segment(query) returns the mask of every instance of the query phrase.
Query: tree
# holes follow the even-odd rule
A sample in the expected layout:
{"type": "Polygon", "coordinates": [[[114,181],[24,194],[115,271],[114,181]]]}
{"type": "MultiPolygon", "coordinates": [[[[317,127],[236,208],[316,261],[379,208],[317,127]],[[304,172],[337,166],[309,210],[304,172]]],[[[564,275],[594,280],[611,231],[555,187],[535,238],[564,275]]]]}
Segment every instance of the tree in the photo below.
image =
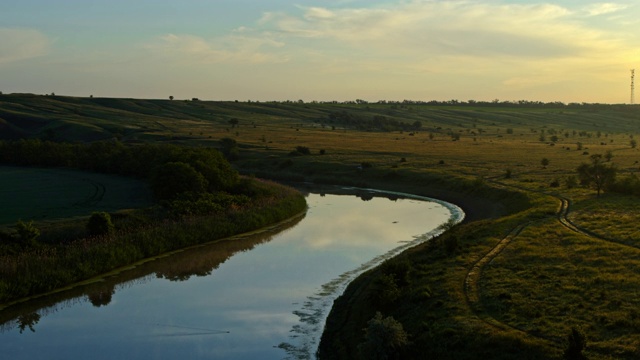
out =
{"type": "Polygon", "coordinates": [[[401,359],[400,352],[405,346],[409,344],[408,335],[404,330],[402,324],[390,316],[385,318],[378,311],[375,316],[368,321],[368,325],[365,329],[365,340],[358,347],[362,358],[371,359],[401,359]]]}
{"type": "Polygon", "coordinates": [[[172,200],[182,193],[189,192],[200,193],[205,191],[208,184],[204,176],[187,163],[181,162],[169,162],[156,168],[151,177],[150,185],[155,196],[161,200],[172,200]]]}
{"type": "Polygon", "coordinates": [[[630,142],[631,149],[632,148],[636,148],[637,146],[637,141],[635,139],[631,139],[630,142]]]}
{"type": "Polygon", "coordinates": [[[598,196],[605,187],[615,182],[616,170],[613,165],[606,166],[603,161],[603,158],[601,154],[594,154],[590,156],[591,164],[583,163],[577,169],[578,175],[582,184],[595,187],[598,196]]]}
{"type": "Polygon", "coordinates": [[[112,234],[114,232],[115,228],[113,224],[109,213],[103,212],[94,212],[89,219],[87,225],[87,229],[90,235],[95,236],[112,234]]]}
{"type": "Polygon", "coordinates": [[[169,99],[172,100],[174,99],[174,96],[169,96],[169,99]]]}
{"type": "Polygon", "coordinates": [[[228,121],[228,123],[233,127],[231,128],[235,128],[239,124],[239,120],[237,118],[233,118],[228,121]]]}

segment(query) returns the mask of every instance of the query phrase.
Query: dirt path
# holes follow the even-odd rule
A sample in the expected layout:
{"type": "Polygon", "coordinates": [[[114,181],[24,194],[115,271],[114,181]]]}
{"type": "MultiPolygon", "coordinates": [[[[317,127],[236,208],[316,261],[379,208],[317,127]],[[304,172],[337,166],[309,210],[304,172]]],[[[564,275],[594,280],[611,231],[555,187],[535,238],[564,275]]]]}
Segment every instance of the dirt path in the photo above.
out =
{"type": "MultiPolygon", "coordinates": [[[[495,329],[499,329],[505,331],[517,331],[523,334],[545,341],[550,341],[557,345],[560,339],[540,336],[532,334],[522,329],[516,328],[500,321],[484,312],[480,301],[480,292],[479,285],[484,267],[488,264],[502,252],[526,227],[532,224],[530,221],[519,225],[513,229],[488,252],[473,265],[468,271],[465,278],[464,289],[466,304],[471,312],[480,320],[484,323],[495,329]]],[[[557,195],[539,191],[527,189],[523,187],[509,185],[493,180],[489,180],[494,184],[503,187],[507,187],[516,188],[522,191],[542,193],[558,200],[560,204],[556,214],[557,220],[565,227],[575,232],[594,238],[607,241],[606,239],[601,239],[594,234],[580,228],[571,222],[567,217],[569,213],[571,201],[568,199],[557,195]]]]}
{"type": "MultiPolygon", "coordinates": [[[[479,285],[484,267],[500,254],[526,227],[533,223],[529,222],[518,225],[513,229],[488,252],[469,269],[466,275],[464,285],[464,292],[467,306],[470,312],[485,324],[494,329],[498,329],[504,331],[516,331],[524,335],[532,337],[552,344],[552,346],[564,346],[563,338],[542,336],[539,334],[533,334],[525,330],[511,326],[489,315],[482,307],[480,300],[480,290],[479,285]]],[[[555,215],[558,222],[566,228],[574,232],[597,240],[614,243],[618,245],[638,249],[639,247],[622,243],[613,239],[606,238],[582,228],[572,222],[568,217],[571,205],[571,200],[560,195],[529,189],[519,186],[505,184],[494,179],[490,181],[497,186],[515,188],[522,191],[539,193],[552,197],[559,202],[559,207],[555,215]]]]}

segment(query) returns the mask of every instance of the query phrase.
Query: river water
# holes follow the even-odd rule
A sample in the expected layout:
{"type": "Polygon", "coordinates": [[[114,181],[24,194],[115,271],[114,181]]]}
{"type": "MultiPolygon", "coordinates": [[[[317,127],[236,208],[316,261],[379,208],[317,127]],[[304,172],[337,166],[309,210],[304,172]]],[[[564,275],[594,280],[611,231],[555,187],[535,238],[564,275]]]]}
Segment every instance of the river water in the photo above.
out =
{"type": "Polygon", "coordinates": [[[7,359],[313,359],[326,317],[334,300],[357,275],[405,249],[427,240],[439,232],[438,226],[450,220],[461,221],[464,215],[460,209],[450,204],[358,189],[358,195],[307,193],[309,209],[305,215],[263,231],[181,251],[146,262],[96,282],[8,307],[0,311],[0,354],[7,359]]]}

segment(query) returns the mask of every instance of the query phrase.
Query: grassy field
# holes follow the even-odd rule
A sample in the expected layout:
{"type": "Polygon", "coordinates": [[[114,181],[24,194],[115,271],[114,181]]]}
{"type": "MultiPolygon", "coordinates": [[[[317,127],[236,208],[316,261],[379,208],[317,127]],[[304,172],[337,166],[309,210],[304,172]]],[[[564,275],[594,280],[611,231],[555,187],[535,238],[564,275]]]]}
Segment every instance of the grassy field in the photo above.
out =
{"type": "Polygon", "coordinates": [[[378,310],[402,323],[412,342],[399,353],[443,359],[538,359],[561,358],[572,328],[580,329],[587,337],[585,353],[590,359],[634,359],[640,357],[640,319],[636,294],[640,286],[640,235],[636,222],[639,212],[637,197],[610,193],[597,197],[594,190],[583,186],[567,186],[580,164],[588,162],[591,155],[610,153],[619,178],[640,172],[640,151],[634,144],[640,133],[640,107],[580,104],[547,106],[452,104],[342,104],[227,102],[73,98],[27,95],[4,95],[0,97],[0,132],[7,138],[21,136],[73,141],[117,138],[124,142],[156,141],[222,148],[220,138],[231,138],[237,142],[237,158],[233,164],[244,173],[277,179],[378,187],[437,197],[458,203],[471,215],[468,220],[436,241],[405,253],[388,266],[369,272],[354,282],[334,307],[323,343],[334,351],[328,358],[357,358],[367,323],[378,310]],[[380,301],[381,278],[404,266],[407,272],[388,300],[380,301]],[[382,118],[406,125],[403,129],[376,127],[382,118]],[[310,154],[292,153],[298,147],[308,147],[310,154]]]}
{"type": "Polygon", "coordinates": [[[151,194],[145,183],[135,179],[63,169],[47,169],[0,166],[0,197],[4,203],[0,211],[0,225],[14,225],[18,220],[29,221],[46,221],[81,216],[87,216],[96,211],[113,211],[122,209],[137,208],[148,206],[151,202],[151,194]]]}

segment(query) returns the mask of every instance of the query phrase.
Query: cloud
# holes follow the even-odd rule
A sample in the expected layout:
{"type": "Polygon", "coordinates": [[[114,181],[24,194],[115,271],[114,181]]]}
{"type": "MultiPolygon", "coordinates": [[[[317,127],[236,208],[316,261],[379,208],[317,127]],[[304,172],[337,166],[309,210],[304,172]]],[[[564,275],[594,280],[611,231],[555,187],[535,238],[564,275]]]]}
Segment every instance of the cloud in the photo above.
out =
{"type": "Polygon", "coordinates": [[[4,64],[39,57],[49,53],[52,42],[47,36],[38,31],[33,29],[11,28],[0,28],[0,64],[4,64]]]}
{"type": "Polygon", "coordinates": [[[554,57],[575,55],[593,48],[595,41],[601,41],[600,35],[572,20],[570,10],[556,5],[547,4],[529,5],[485,4],[467,1],[416,1],[393,7],[383,8],[360,8],[331,10],[314,7],[303,9],[303,14],[298,16],[272,13],[262,19],[262,25],[269,26],[289,41],[298,38],[335,41],[347,46],[383,52],[398,51],[404,53],[437,56],[463,54],[473,56],[484,56],[503,55],[517,57],[554,57]]]}
{"type": "Polygon", "coordinates": [[[147,49],[163,57],[177,59],[184,62],[208,64],[223,63],[245,63],[249,64],[272,63],[281,63],[289,60],[285,55],[273,52],[273,49],[282,48],[284,44],[266,37],[257,37],[250,35],[244,35],[251,30],[241,27],[228,36],[211,40],[207,40],[201,37],[187,34],[167,34],[160,37],[154,42],[146,45],[147,49]]]}
{"type": "Polygon", "coordinates": [[[586,13],[590,16],[597,16],[621,11],[627,9],[628,7],[627,5],[614,3],[596,3],[598,4],[593,4],[585,8],[586,13]]]}
{"type": "MultiPolygon", "coordinates": [[[[298,6],[296,13],[278,12],[265,12],[253,27],[243,26],[226,35],[213,39],[205,39],[199,36],[167,34],[150,47],[165,55],[172,54],[195,62],[212,63],[258,64],[300,61],[322,64],[333,63],[367,63],[375,67],[371,59],[379,59],[382,64],[391,61],[401,64],[421,62],[427,59],[487,59],[499,57],[514,61],[587,57],[605,50],[611,53],[620,43],[619,35],[589,25],[578,15],[579,11],[552,4],[511,4],[498,2],[413,0],[390,5],[363,8],[351,7],[330,8],[298,6]]],[[[588,7],[588,13],[592,15],[609,13],[623,9],[625,5],[601,3],[588,7]]]]}

